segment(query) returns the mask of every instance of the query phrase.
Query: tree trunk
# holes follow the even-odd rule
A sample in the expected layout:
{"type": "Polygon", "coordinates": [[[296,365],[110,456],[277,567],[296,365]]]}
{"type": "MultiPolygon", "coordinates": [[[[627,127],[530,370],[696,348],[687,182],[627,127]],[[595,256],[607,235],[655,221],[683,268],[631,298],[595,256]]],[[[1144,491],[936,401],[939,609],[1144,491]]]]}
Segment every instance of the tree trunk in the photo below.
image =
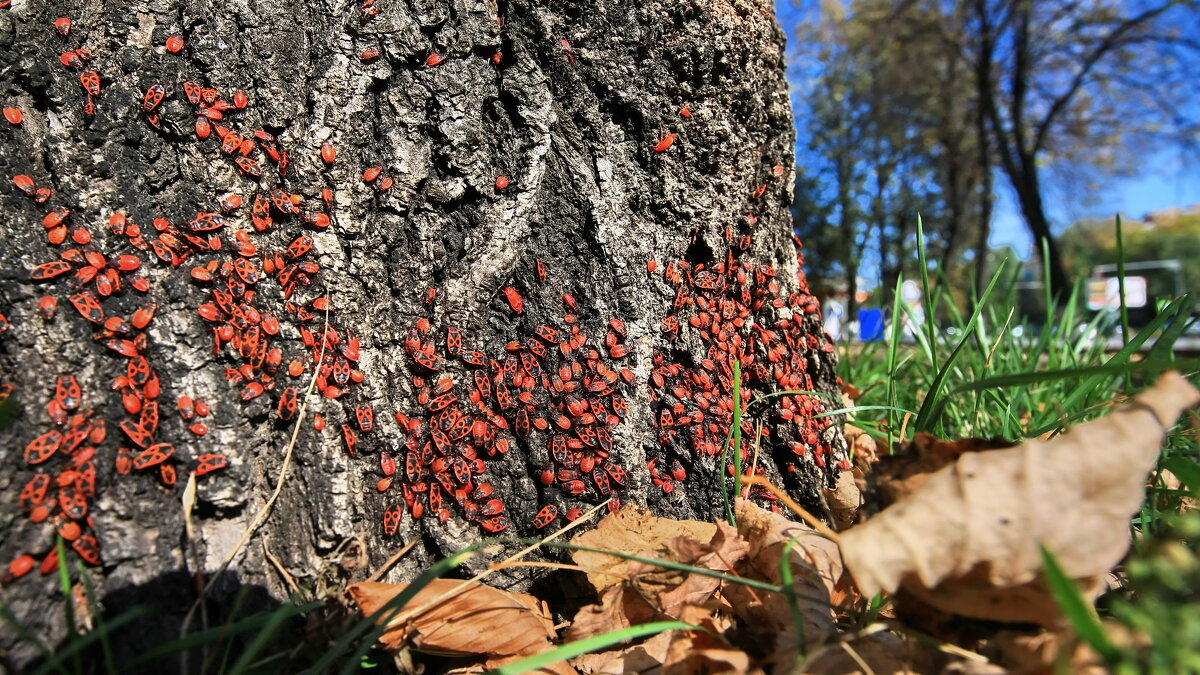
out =
{"type": "Polygon", "coordinates": [[[975,115],[976,134],[978,138],[977,169],[981,183],[978,187],[978,234],[975,247],[976,256],[975,275],[975,292],[979,294],[988,282],[988,261],[990,246],[989,242],[991,229],[994,181],[986,112],[982,104],[977,104],[975,115]]]}
{"type": "MultiPolygon", "coordinates": [[[[334,588],[369,575],[406,542],[417,542],[389,577],[409,579],[431,562],[504,526],[491,512],[502,503],[506,535],[533,536],[539,508],[586,509],[611,495],[676,517],[713,519],[732,484],[719,454],[728,426],[733,360],[741,358],[744,398],[788,388],[836,393],[833,355],[789,237],[794,134],[784,73],[783,38],[769,2],[604,3],[456,2],[241,2],[88,2],[73,13],[69,36],[55,33],[56,5],[34,0],[0,12],[3,102],[24,111],[21,125],[3,123],[0,169],[53,190],[43,205],[14,188],[7,191],[5,244],[0,250],[0,308],[11,325],[0,337],[0,377],[20,411],[3,431],[3,516],[15,518],[3,542],[3,561],[28,553],[40,562],[53,545],[53,522],[76,523],[100,549],[88,573],[107,616],[139,601],[159,604],[153,619],[122,630],[130,649],[177,635],[196,584],[216,573],[282,479],[278,500],[207,596],[223,607],[242,589],[266,604],[297,588],[334,588]],[[88,518],[59,517],[58,486],[40,504],[17,497],[38,472],[53,477],[73,464],[95,467],[95,494],[76,481],[88,518]],[[55,429],[53,400],[95,414],[73,427],[97,433],[48,457],[22,448],[55,429]],[[199,477],[188,528],[180,499],[200,454],[221,453],[229,466],[199,477]],[[119,474],[120,447],[149,464],[138,443],[171,443],[175,454],[160,465],[119,474]],[[291,395],[302,400],[315,370],[319,375],[285,476],[291,395]],[[243,88],[250,104],[217,113],[223,104],[189,102],[191,81],[232,103],[243,88]],[[257,181],[231,161],[232,133],[264,174],[257,181]],[[31,282],[31,268],[68,257],[68,274],[31,282]],[[101,88],[89,117],[80,70],[97,70],[101,88]],[[182,395],[212,410],[185,422],[175,409],[182,395]],[[77,378],[83,405],[55,393],[65,374],[77,378]],[[60,63],[60,53],[83,48],[94,58],[78,67],[60,63]],[[242,208],[211,218],[227,192],[242,196],[242,208]],[[143,111],[146,89],[159,83],[166,93],[160,106],[143,111]],[[135,325],[89,325],[88,314],[133,319],[135,325]],[[405,512],[394,535],[384,533],[389,504],[405,512]],[[145,413],[156,387],[162,419],[155,431],[145,413]],[[39,317],[40,297],[57,298],[57,317],[39,317]],[[149,303],[158,309],[143,333],[135,311],[149,303]],[[276,191],[279,200],[251,219],[251,205],[276,191]],[[444,376],[457,403],[429,391],[444,376]],[[361,404],[373,408],[373,430],[360,427],[361,404]],[[61,206],[65,230],[42,225],[61,206]],[[319,155],[326,140],[338,151],[330,166],[319,155]],[[465,363],[468,349],[482,352],[482,368],[465,363]],[[52,514],[38,525],[28,518],[40,505],[52,514]],[[178,54],[165,49],[171,35],[186,41],[178,54]],[[463,352],[452,349],[451,326],[460,330],[463,352]],[[399,468],[383,484],[388,455],[399,468]],[[200,250],[214,234],[221,249],[200,250]],[[493,495],[471,494],[486,482],[493,495]]],[[[812,509],[846,451],[838,430],[814,398],[780,396],[750,410],[746,430],[763,421],[757,468],[812,509]]],[[[65,635],[53,579],[35,570],[6,589],[6,606],[52,646],[65,635]]],[[[5,628],[2,645],[20,663],[34,650],[5,628]]],[[[531,578],[513,574],[498,582],[527,588],[531,578]]]]}
{"type": "Polygon", "coordinates": [[[1034,243],[1034,250],[1048,270],[1050,286],[1053,294],[1064,297],[1070,291],[1071,283],[1061,256],[1058,245],[1051,231],[1041,196],[1036,160],[1032,156],[1022,153],[1020,157],[1023,170],[1020,176],[1009,175],[1016,190],[1022,214],[1033,237],[1034,243]]]}

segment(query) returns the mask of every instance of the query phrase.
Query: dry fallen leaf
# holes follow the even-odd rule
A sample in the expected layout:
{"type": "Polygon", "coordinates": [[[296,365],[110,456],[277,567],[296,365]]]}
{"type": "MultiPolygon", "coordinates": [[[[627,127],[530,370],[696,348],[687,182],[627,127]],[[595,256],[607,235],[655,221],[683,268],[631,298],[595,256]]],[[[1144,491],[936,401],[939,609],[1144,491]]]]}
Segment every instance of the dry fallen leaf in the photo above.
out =
{"type": "Polygon", "coordinates": [[[802,668],[790,672],[801,672],[807,675],[861,675],[868,673],[875,675],[914,675],[918,673],[935,673],[941,670],[940,666],[946,659],[933,645],[906,638],[886,630],[878,630],[847,638],[824,646],[810,653],[802,668]]]}
{"type": "MultiPolygon", "coordinates": [[[[549,650],[554,636],[553,625],[538,599],[528,595],[512,593],[480,584],[474,584],[452,596],[438,599],[468,583],[460,580],[436,579],[423,589],[398,613],[388,622],[389,629],[380,639],[392,651],[407,645],[426,653],[455,656],[472,655],[502,656],[534,654],[549,650]],[[434,603],[419,614],[413,614],[430,602],[434,603]]],[[[406,588],[408,584],[391,584],[364,582],[349,586],[349,593],[366,617],[373,614],[406,588]]]]}
{"type": "MultiPolygon", "coordinates": [[[[716,531],[716,525],[697,521],[683,521],[659,518],[643,507],[629,505],[600,521],[595,529],[581,534],[572,540],[573,544],[630,553],[658,550],[666,541],[684,535],[698,542],[710,542],[716,531]]],[[[576,564],[587,570],[588,582],[599,592],[628,579],[628,571],[631,561],[604,554],[581,551],[573,551],[572,557],[576,564]]]]}
{"type": "Polygon", "coordinates": [[[628,673],[653,672],[665,662],[673,637],[673,631],[666,631],[652,636],[640,643],[615,650],[585,654],[570,661],[577,670],[594,675],[621,675],[628,673]]]}
{"type": "MultiPolygon", "coordinates": [[[[620,573],[619,583],[597,587],[601,602],[580,609],[567,632],[567,640],[574,640],[662,618],[679,618],[682,608],[695,605],[710,605],[715,602],[715,592],[721,581],[711,577],[618,558],[623,564],[620,568],[605,564],[614,557],[575,550],[572,555],[577,563],[590,570],[600,568],[620,573]]],[[[746,554],[747,546],[728,525],[680,521],[653,516],[639,506],[628,506],[599,522],[597,529],[575,538],[576,543],[625,552],[725,572],[730,571],[746,554]]],[[[617,578],[611,574],[591,573],[587,578],[595,583],[606,584],[617,578]]]]}
{"type": "Polygon", "coordinates": [[[895,454],[881,458],[874,469],[875,494],[880,506],[889,506],[919,490],[930,477],[965,454],[1010,447],[1011,443],[971,438],[954,441],[945,441],[923,432],[917,432],[910,444],[895,454]]]}
{"type": "MultiPolygon", "coordinates": [[[[668,570],[654,564],[633,561],[629,567],[630,583],[648,602],[663,614],[674,617],[680,617],[677,606],[702,604],[712,598],[721,581],[713,577],[676,570],[668,570]]],[[[748,551],[748,545],[730,525],[718,521],[716,531],[710,542],[699,542],[687,535],[675,537],[663,543],[658,550],[645,552],[653,557],[729,574],[748,551]]]]}
{"type": "Polygon", "coordinates": [[[689,632],[677,631],[671,643],[663,668],[664,672],[681,675],[714,675],[718,674],[757,675],[763,672],[760,668],[752,667],[750,657],[745,651],[732,647],[724,640],[703,632],[689,632]]]}
{"type": "MultiPolygon", "coordinates": [[[[780,565],[784,547],[795,538],[788,560],[793,578],[793,589],[802,596],[796,600],[804,621],[805,638],[811,644],[821,641],[836,631],[833,612],[829,599],[843,571],[838,545],[805,524],[790,520],[745,500],[738,500],[735,511],[740,535],[750,543],[748,559],[738,569],[744,576],[774,584],[782,584],[780,565]]],[[[794,631],[790,610],[785,597],[779,594],[754,592],[743,586],[729,584],[723,591],[731,598],[734,609],[747,623],[772,631],[794,631]]]]}
{"type": "Polygon", "coordinates": [[[840,531],[847,529],[854,524],[860,507],[863,503],[862,494],[855,480],[855,476],[853,470],[843,470],[838,473],[834,489],[827,488],[823,490],[823,497],[830,511],[835,529],[840,531]]]}
{"type": "Polygon", "coordinates": [[[1164,433],[1182,411],[1200,401],[1200,393],[1177,373],[1169,371],[1152,387],[1104,418],[1080,425],[1055,441],[1031,441],[1014,448],[965,455],[929,477],[922,488],[866,523],[841,534],[841,552],[861,591],[867,596],[901,587],[940,610],[991,620],[1034,622],[1049,626],[1057,622],[1058,608],[1041,586],[1039,542],[1051,551],[1067,574],[1095,590],[1104,574],[1122,558],[1128,546],[1128,520],[1142,503],[1145,474],[1154,465],[1164,433]]]}
{"type": "Polygon", "coordinates": [[[599,603],[582,607],[574,617],[563,638],[568,641],[573,641],[615,630],[619,630],[635,625],[649,622],[657,618],[658,612],[645,598],[625,584],[621,584],[608,587],[602,592],[599,603]]]}

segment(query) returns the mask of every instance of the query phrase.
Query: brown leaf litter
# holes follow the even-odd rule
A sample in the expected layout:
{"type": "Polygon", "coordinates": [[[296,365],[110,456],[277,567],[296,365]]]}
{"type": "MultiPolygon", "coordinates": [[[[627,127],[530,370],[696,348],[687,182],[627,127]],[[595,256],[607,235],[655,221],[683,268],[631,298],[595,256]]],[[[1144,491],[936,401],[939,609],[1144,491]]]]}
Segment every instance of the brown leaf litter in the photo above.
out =
{"type": "MultiPolygon", "coordinates": [[[[916,459],[893,463],[884,476],[873,476],[874,444],[866,434],[849,434],[857,461],[823,497],[841,532],[826,534],[740,499],[735,503],[737,526],[659,518],[640,506],[627,506],[574,539],[573,544],[691,566],[695,570],[675,569],[590,551],[571,552],[598,601],[577,611],[562,639],[572,641],[653,621],[680,620],[702,630],[673,630],[557,664],[547,670],[560,673],[923,673],[986,674],[1048,670],[1063,651],[1077,670],[1095,670],[1098,661],[1066,632],[1040,574],[1039,544],[1048,547],[1067,573],[1092,594],[1129,547],[1128,519],[1142,504],[1145,473],[1153,467],[1165,431],[1200,395],[1176,373],[1168,373],[1153,387],[1101,419],[1079,425],[1061,437],[999,450],[986,441],[947,442],[923,436],[917,443],[916,459]],[[994,620],[982,641],[936,644],[898,621],[862,623],[865,600],[885,592],[949,618],[994,620]],[[896,502],[863,523],[843,529],[865,517],[860,490],[881,480],[896,502]],[[781,566],[785,553],[795,601],[768,589],[783,583],[781,566]],[[1059,631],[1028,631],[1029,622],[1059,631]]],[[[383,641],[387,648],[476,657],[481,668],[549,650],[558,642],[549,612],[538,598],[460,581],[439,580],[419,594],[391,623],[383,641]]],[[[373,614],[405,585],[367,584],[350,587],[363,614],[373,614]]]]}

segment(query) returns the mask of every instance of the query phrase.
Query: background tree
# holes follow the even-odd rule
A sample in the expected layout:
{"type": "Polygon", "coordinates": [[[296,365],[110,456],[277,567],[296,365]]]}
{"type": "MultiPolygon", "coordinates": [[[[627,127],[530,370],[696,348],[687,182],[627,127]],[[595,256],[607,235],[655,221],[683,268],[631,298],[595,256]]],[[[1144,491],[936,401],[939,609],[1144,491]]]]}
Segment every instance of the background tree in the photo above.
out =
{"type": "MultiPolygon", "coordinates": [[[[5,241],[0,258],[0,386],[20,413],[0,434],[4,561],[47,556],[56,526],[70,536],[107,612],[152,599],[160,604],[152,620],[123,629],[121,648],[176,636],[198,582],[215,581],[209,599],[225,604],[247,588],[254,605],[279,600],[298,588],[335,593],[342,582],[362,579],[408,541],[417,545],[391,573],[398,580],[491,530],[531,536],[541,507],[586,508],[611,495],[678,517],[715,517],[731,482],[719,453],[731,412],[732,362],[741,360],[745,393],[814,388],[835,394],[832,347],[821,338],[819,308],[797,266],[790,228],[794,134],[783,71],[783,38],[768,3],[410,3],[394,0],[298,3],[254,2],[81,3],[57,32],[60,5],[33,1],[0,10],[0,87],[6,107],[0,168],[12,188],[4,192],[5,241]],[[319,383],[290,451],[293,416],[315,371],[319,383]],[[181,509],[181,495],[194,469],[228,464],[198,479],[194,506],[181,509]],[[264,511],[266,517],[219,577],[220,564],[264,511]],[[79,469],[39,495],[37,476],[79,469]]],[[[784,396],[754,410],[765,432],[755,467],[819,512],[821,489],[844,456],[844,443],[818,401],[784,396]]],[[[4,605],[52,644],[64,633],[50,579],[32,573],[6,589],[4,605]]],[[[3,647],[21,661],[32,647],[5,631],[3,647]]],[[[515,572],[500,581],[528,585],[531,577],[515,572]]]]}
{"type": "MultiPolygon", "coordinates": [[[[1195,31],[1200,10],[1192,2],[1060,2],[1056,0],[964,0],[960,2],[858,0],[823,4],[799,30],[801,63],[835,63],[802,74],[801,87],[813,105],[800,109],[800,132],[815,152],[801,162],[829,163],[844,148],[820,140],[838,131],[818,109],[830,92],[846,89],[858,106],[852,133],[865,140],[849,144],[852,160],[863,176],[893,179],[915,199],[911,208],[924,216],[930,254],[942,260],[951,279],[957,263],[984,260],[992,210],[992,171],[1001,173],[1014,190],[1022,217],[1035,241],[1047,240],[1052,283],[1058,290],[1069,284],[1047,209],[1046,185],[1050,182],[1093,188],[1104,179],[1128,173],[1165,144],[1194,143],[1197,84],[1190,74],[1200,61],[1195,31]],[[968,240],[975,244],[970,256],[959,256],[968,240]]],[[[889,289],[892,276],[887,246],[910,249],[905,226],[878,226],[882,285],[889,289]]],[[[858,200],[876,207],[884,202],[880,183],[858,200]]],[[[1089,202],[1086,191],[1077,189],[1069,195],[1074,205],[1089,202]]],[[[835,172],[828,171],[828,192],[838,184],[835,172]]]]}
{"type": "Polygon", "coordinates": [[[1045,241],[1052,286],[1059,292],[1070,285],[1047,213],[1042,168],[1054,164],[1111,168],[1119,166],[1125,149],[1136,147],[1138,156],[1147,156],[1166,139],[1176,143],[1195,132],[1195,121],[1189,110],[1198,90],[1192,74],[1200,56],[1194,34],[1180,28],[1197,25],[1199,7],[1185,0],[1161,2],[1059,2],[1016,0],[969,0],[965,21],[949,23],[944,34],[957,44],[973,69],[976,89],[999,164],[1015,193],[1023,217],[1035,242],[1045,241]]]}
{"type": "MultiPolygon", "coordinates": [[[[976,131],[978,122],[969,79],[959,55],[939,41],[923,38],[937,26],[937,16],[920,7],[897,8],[891,3],[875,1],[841,5],[827,4],[799,28],[797,58],[800,64],[819,64],[801,75],[800,129],[810,151],[801,156],[801,165],[815,176],[830,176],[811,190],[839,220],[843,253],[836,270],[810,267],[818,278],[836,272],[849,287],[865,253],[873,256],[883,290],[891,290],[906,264],[911,271],[918,213],[923,216],[929,255],[941,261],[945,272],[953,278],[969,270],[960,264],[978,255],[981,240],[986,247],[991,198],[990,167],[976,131]]],[[[808,242],[820,237],[821,221],[799,219],[796,228],[808,242]]],[[[815,262],[834,261],[828,254],[815,262]]]]}

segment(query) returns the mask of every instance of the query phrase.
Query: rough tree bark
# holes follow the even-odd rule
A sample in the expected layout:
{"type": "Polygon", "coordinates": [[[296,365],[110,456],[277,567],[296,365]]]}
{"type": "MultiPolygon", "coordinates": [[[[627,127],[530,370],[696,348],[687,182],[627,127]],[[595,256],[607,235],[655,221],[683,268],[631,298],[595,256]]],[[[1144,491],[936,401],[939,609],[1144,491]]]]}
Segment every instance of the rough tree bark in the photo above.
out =
{"type": "MultiPolygon", "coordinates": [[[[799,269],[789,225],[794,136],[783,66],[783,39],[770,2],[532,2],[320,1],[91,1],[72,5],[69,35],[56,33],[57,3],[16,0],[0,14],[0,96],[25,116],[19,126],[1,122],[4,228],[0,257],[0,308],[9,326],[0,336],[0,384],[11,385],[17,416],[0,434],[0,517],[13,519],[1,546],[4,562],[28,552],[39,562],[52,546],[55,516],[36,524],[17,496],[37,472],[55,476],[72,464],[64,449],[34,467],[26,445],[57,427],[46,412],[60,374],[76,376],[85,408],[107,424],[107,438],[95,446],[95,489],[88,512],[103,563],[87,569],[106,612],[153,600],[160,613],[123,633],[132,643],[177,636],[182,615],[195,597],[195,577],[214,574],[276,487],[292,427],[277,410],[287,386],[307,387],[321,340],[323,312],[306,322],[288,311],[271,257],[303,233],[313,239],[307,278],[287,301],[307,308],[320,295],[331,299],[330,323],[344,346],[352,333],[362,341],[357,363],[331,345],[325,362],[361,371],[336,400],[314,393],[277,503],[208,596],[220,604],[247,586],[264,602],[288,596],[291,582],[316,590],[364,577],[407,541],[418,545],[389,575],[404,580],[440,556],[487,535],[447,494],[448,521],[405,514],[395,536],[383,534],[383,512],[403,499],[407,434],[393,415],[425,418],[415,377],[450,376],[469,416],[473,369],[445,351],[445,328],[459,326],[466,346],[504,363],[505,345],[547,325],[568,336],[562,293],[575,295],[579,328],[590,340],[567,358],[552,345],[538,364],[549,376],[595,347],[605,368],[631,368],[638,383],[591,395],[604,407],[623,395],[629,412],[613,429],[611,459],[629,475],[618,497],[675,517],[719,517],[727,475],[718,456],[696,451],[692,430],[728,424],[717,403],[729,394],[729,355],[745,353],[747,391],[758,397],[785,384],[835,394],[834,358],[799,269]],[[90,288],[107,316],[129,317],[148,301],[159,307],[136,348],[158,377],[162,410],[154,441],[174,444],[178,482],[165,487],[158,467],[117,474],[118,447],[134,447],[118,424],[143,418],[125,411],[122,396],[150,400],[144,387],[109,388],[134,359],[105,348],[103,326],[88,324],[67,297],[90,288]],[[215,356],[212,324],[197,309],[240,276],[220,267],[236,258],[237,230],[247,231],[260,277],[247,304],[283,324],[277,336],[258,329],[259,341],[282,351],[278,372],[227,345],[215,356]],[[250,103],[211,122],[251,138],[255,129],[269,132],[291,161],[284,178],[263,142],[249,155],[265,172],[259,181],[239,171],[217,138],[197,139],[197,112],[183,84],[213,87],[225,101],[244,88],[250,103]],[[140,270],[119,272],[121,289],[104,298],[95,280],[79,285],[87,259],[56,279],[32,283],[29,271],[71,249],[100,251],[111,269],[123,253],[140,259],[140,270]],[[252,197],[276,188],[304,196],[303,211],[318,219],[322,188],[334,191],[330,226],[322,230],[271,206],[272,226],[259,233],[250,221],[252,197]],[[229,192],[246,202],[217,229],[221,250],[200,251],[178,236],[229,192]],[[181,498],[189,472],[203,453],[224,453],[230,466],[200,478],[188,533],[181,498]],[[675,397],[681,374],[656,388],[651,370],[674,365],[708,384],[715,397],[703,423],[696,416],[703,384],[675,397]],[[411,358],[405,342],[422,317],[431,321],[432,333],[417,339],[445,364],[432,376],[411,358]],[[361,402],[373,405],[375,430],[358,432],[357,454],[348,454],[341,429],[361,402]],[[612,317],[625,321],[627,356],[614,359],[603,342],[612,317]],[[248,382],[227,383],[225,370],[246,365],[266,393],[243,402],[248,382]],[[174,409],[183,394],[207,403],[212,414],[185,423],[174,409]],[[42,218],[66,207],[67,242],[54,246],[42,218]],[[710,298],[726,334],[687,323],[710,298]],[[8,180],[24,174],[53,195],[41,205],[8,180]],[[93,117],[85,114],[84,68],[101,75],[93,117]],[[382,451],[401,464],[389,491],[378,492],[382,451]],[[162,83],[166,98],[153,112],[139,110],[148,86],[162,83]],[[730,254],[750,272],[705,277],[730,254]],[[513,313],[500,289],[514,287],[524,298],[523,314],[513,313]],[[144,240],[176,246],[140,251],[129,224],[139,223],[144,240]],[[59,55],[82,47],[94,59],[72,68],[59,55]],[[212,260],[216,281],[195,281],[188,272],[212,260]],[[39,298],[57,297],[57,317],[39,317],[39,298]],[[323,140],[339,151],[331,167],[319,158],[323,140]],[[676,460],[688,477],[663,490],[676,460]],[[664,428],[662,408],[691,422],[664,428]],[[671,314],[682,324],[676,339],[661,328],[671,314]],[[307,365],[299,379],[286,373],[293,358],[307,365]],[[123,235],[110,228],[114,213],[128,218],[123,235]],[[374,164],[384,168],[374,185],[361,177],[374,164]],[[164,48],[170,35],[185,39],[179,54],[164,48]],[[305,347],[299,328],[315,331],[317,347],[305,347]],[[150,282],[146,294],[130,288],[138,275],[150,282]],[[321,432],[311,424],[314,411],[329,421],[321,432]],[[187,428],[200,419],[208,428],[202,437],[187,428]],[[154,219],[170,221],[164,241],[154,219]],[[535,259],[549,270],[540,283],[535,259]]],[[[492,457],[478,447],[488,481],[507,509],[508,534],[533,535],[531,521],[542,504],[584,508],[603,500],[590,480],[580,496],[539,480],[565,398],[538,386],[529,411],[552,426],[518,437],[516,411],[485,400],[512,450],[492,457]]],[[[785,413],[776,398],[750,415],[765,424],[757,467],[819,513],[819,492],[845,453],[839,430],[800,399],[785,413]]],[[[52,645],[65,635],[53,582],[35,570],[4,590],[4,604],[52,645]]],[[[19,662],[32,648],[5,627],[2,647],[19,662]]],[[[56,486],[43,504],[57,515],[56,486]]],[[[426,462],[419,482],[434,484],[426,462]]]]}

